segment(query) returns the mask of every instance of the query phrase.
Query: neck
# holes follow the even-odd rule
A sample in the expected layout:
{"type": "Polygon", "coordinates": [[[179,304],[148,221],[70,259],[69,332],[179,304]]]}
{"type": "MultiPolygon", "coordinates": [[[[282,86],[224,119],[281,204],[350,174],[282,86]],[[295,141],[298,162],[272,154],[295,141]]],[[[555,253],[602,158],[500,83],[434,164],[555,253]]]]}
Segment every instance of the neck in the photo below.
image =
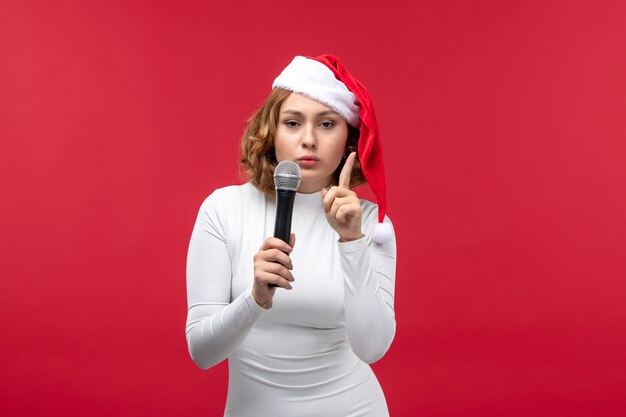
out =
{"type": "Polygon", "coordinates": [[[324,188],[329,188],[332,183],[332,179],[326,179],[322,181],[317,181],[313,183],[309,182],[302,181],[300,185],[297,190],[298,193],[305,194],[310,194],[315,193],[320,191],[324,188]]]}

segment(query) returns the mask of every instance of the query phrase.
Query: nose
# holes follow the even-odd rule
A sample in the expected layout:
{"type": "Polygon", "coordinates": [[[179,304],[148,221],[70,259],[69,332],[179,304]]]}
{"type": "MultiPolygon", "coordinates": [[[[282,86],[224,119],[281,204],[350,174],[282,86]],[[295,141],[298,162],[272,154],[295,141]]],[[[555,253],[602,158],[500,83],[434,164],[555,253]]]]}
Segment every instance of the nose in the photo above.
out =
{"type": "Polygon", "coordinates": [[[317,145],[317,140],[313,126],[309,126],[305,129],[304,129],[302,141],[302,147],[305,148],[311,149],[315,149],[317,145]]]}

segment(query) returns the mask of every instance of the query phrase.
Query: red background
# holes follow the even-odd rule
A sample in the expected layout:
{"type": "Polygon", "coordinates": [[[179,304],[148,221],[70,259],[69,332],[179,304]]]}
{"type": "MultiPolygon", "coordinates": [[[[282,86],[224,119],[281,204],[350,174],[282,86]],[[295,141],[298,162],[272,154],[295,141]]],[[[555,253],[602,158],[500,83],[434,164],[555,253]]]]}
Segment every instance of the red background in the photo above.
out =
{"type": "Polygon", "coordinates": [[[185,259],[190,232],[201,201],[215,188],[239,181],[236,162],[243,122],[268,94],[272,80],[295,54],[335,53],[368,86],[377,107],[388,173],[389,215],[394,222],[399,245],[396,301],[398,333],[390,352],[375,366],[393,416],[618,416],[626,411],[626,7],[624,1],[387,1],[384,8],[362,1],[328,3],[165,1],[6,1],[0,2],[0,175],[1,181],[0,414],[4,416],[185,416],[221,415],[226,393],[226,364],[203,372],[190,361],[185,342],[185,259]]]}

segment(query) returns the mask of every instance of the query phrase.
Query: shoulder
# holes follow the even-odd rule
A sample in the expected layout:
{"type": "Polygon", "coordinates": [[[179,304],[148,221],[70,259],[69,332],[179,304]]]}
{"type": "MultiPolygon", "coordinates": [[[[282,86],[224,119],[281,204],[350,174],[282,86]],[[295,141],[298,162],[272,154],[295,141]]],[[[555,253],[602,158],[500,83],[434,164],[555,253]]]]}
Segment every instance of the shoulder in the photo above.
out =
{"type": "MultiPolygon", "coordinates": [[[[377,204],[365,199],[360,199],[360,204],[362,209],[363,217],[364,222],[368,222],[370,221],[374,222],[378,222],[378,206],[377,204]]],[[[390,219],[385,214],[385,222],[390,221],[390,219]]]]}
{"type": "MultiPolygon", "coordinates": [[[[216,234],[225,238],[236,232],[237,228],[240,223],[245,211],[248,211],[252,207],[257,207],[265,202],[264,194],[248,183],[240,185],[233,185],[215,189],[202,203],[198,215],[198,220],[202,225],[209,230],[213,230],[216,234]]],[[[255,209],[250,212],[254,213],[255,209]]]]}
{"type": "MultiPolygon", "coordinates": [[[[378,224],[378,206],[377,204],[365,199],[360,199],[360,203],[362,210],[362,216],[363,232],[369,235],[373,230],[374,226],[378,224]]],[[[391,224],[391,221],[386,214],[383,222],[391,224]]]]}
{"type": "Polygon", "coordinates": [[[369,217],[373,215],[377,217],[378,210],[378,206],[377,204],[365,199],[359,199],[363,214],[364,219],[369,217]]]}
{"type": "Polygon", "coordinates": [[[205,209],[222,210],[229,211],[234,208],[240,208],[245,203],[250,203],[263,198],[263,193],[249,183],[238,185],[231,185],[215,189],[203,202],[201,208],[205,209]]]}

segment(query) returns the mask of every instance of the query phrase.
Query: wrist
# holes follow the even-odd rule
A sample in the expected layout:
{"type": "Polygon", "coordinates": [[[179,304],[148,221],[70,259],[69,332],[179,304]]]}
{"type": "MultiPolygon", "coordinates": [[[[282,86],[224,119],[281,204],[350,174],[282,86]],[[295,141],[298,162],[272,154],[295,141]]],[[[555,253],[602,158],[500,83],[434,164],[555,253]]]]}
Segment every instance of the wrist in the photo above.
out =
{"type": "Polygon", "coordinates": [[[264,309],[270,309],[272,305],[272,299],[266,300],[261,299],[258,294],[257,295],[254,286],[251,293],[251,295],[256,304],[260,307],[264,309]]]}
{"type": "Polygon", "coordinates": [[[358,240],[364,237],[365,235],[361,233],[358,233],[358,234],[350,236],[340,236],[339,241],[340,243],[344,243],[353,241],[358,240]]]}

